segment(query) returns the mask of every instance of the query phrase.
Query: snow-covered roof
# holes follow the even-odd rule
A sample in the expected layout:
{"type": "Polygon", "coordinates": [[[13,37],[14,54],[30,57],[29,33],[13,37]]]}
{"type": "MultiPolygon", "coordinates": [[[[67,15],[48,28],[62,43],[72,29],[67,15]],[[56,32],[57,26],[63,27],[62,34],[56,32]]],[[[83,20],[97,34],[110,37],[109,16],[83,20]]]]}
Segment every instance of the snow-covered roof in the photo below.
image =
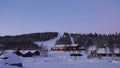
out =
{"type": "Polygon", "coordinates": [[[71,46],[78,46],[78,44],[76,44],[66,45],[62,44],[64,45],[55,45],[52,47],[60,47],[71,46]]]}
{"type": "Polygon", "coordinates": [[[78,46],[78,44],[71,44],[71,46],[78,46]]]}
{"type": "Polygon", "coordinates": [[[20,50],[21,53],[24,54],[28,53],[30,51],[28,50],[20,50]]]}
{"type": "Polygon", "coordinates": [[[55,45],[52,47],[64,47],[66,45],[55,45]]]}
{"type": "Polygon", "coordinates": [[[23,54],[25,54],[29,52],[33,53],[37,51],[35,50],[21,50],[19,51],[23,54]]]}
{"type": "Polygon", "coordinates": [[[30,50],[31,53],[34,53],[38,50],[30,50]]]}

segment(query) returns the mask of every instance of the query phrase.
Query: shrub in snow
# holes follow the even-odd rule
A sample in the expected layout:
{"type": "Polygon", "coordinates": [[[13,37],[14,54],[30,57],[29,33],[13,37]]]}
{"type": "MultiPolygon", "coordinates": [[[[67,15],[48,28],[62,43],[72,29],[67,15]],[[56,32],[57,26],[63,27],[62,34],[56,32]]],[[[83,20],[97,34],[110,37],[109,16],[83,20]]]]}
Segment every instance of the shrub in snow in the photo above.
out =
{"type": "Polygon", "coordinates": [[[42,52],[41,50],[41,56],[43,57],[47,57],[48,55],[48,51],[47,50],[43,50],[42,52]]]}
{"type": "Polygon", "coordinates": [[[22,67],[22,62],[21,58],[14,54],[10,53],[6,53],[0,56],[1,60],[2,58],[1,63],[5,65],[17,66],[22,67]]]}
{"type": "Polygon", "coordinates": [[[41,43],[40,50],[39,51],[41,56],[43,57],[47,57],[48,55],[48,49],[46,45],[42,44],[41,43]]]}

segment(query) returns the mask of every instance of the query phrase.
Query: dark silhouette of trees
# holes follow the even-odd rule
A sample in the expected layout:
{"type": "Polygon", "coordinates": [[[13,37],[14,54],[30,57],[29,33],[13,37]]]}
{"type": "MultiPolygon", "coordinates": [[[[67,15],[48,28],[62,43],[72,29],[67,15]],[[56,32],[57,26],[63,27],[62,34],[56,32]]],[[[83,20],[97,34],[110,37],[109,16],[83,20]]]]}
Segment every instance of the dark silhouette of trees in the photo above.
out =
{"type": "Polygon", "coordinates": [[[64,34],[61,38],[56,41],[56,44],[60,45],[63,44],[72,44],[71,39],[70,41],[70,37],[68,33],[64,33],[64,34]]]}
{"type": "Polygon", "coordinates": [[[2,45],[3,44],[5,47],[5,49],[12,49],[16,48],[23,49],[37,49],[38,48],[37,44],[33,43],[39,41],[46,41],[54,38],[57,37],[58,33],[56,32],[45,32],[43,33],[35,33],[27,34],[12,36],[6,36],[0,37],[0,41],[2,45]]]}
{"type": "MultiPolygon", "coordinates": [[[[89,33],[90,34],[85,34],[71,33],[72,34],[68,33],[64,33],[62,37],[56,41],[57,46],[59,43],[59,45],[62,44],[72,44],[70,36],[74,39],[74,43],[76,44],[80,44],[78,45],[81,46],[87,49],[88,48],[92,45],[96,45],[97,46],[101,44],[108,44],[107,47],[109,47],[110,51],[113,52],[115,47],[119,48],[120,50],[120,33],[108,34],[101,34],[93,33],[95,34],[89,33]]],[[[58,35],[58,33],[56,32],[45,32],[43,33],[35,33],[27,34],[12,36],[0,36],[0,44],[3,44],[5,47],[5,49],[22,48],[20,49],[34,49],[38,48],[37,44],[33,43],[39,41],[48,41],[48,40],[56,38],[58,35]]]]}

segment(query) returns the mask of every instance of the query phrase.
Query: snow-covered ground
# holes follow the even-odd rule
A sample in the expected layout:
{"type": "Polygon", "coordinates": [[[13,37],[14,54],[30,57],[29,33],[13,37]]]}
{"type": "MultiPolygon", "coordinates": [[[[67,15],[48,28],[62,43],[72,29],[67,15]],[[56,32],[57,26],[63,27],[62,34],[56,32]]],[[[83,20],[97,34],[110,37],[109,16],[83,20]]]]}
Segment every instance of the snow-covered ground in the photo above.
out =
{"type": "MultiPolygon", "coordinates": [[[[75,58],[74,56],[70,56],[70,54],[73,52],[58,51],[49,51],[48,55],[50,56],[46,57],[42,57],[38,56],[30,57],[21,57],[23,65],[23,66],[22,68],[81,68],[79,67],[84,68],[119,68],[120,66],[120,57],[114,57],[116,58],[110,57],[105,57],[101,59],[95,58],[91,59],[87,59],[87,58],[84,52],[83,51],[83,56],[80,56],[75,58]]],[[[6,65],[2,65],[2,63],[0,63],[0,68],[20,68],[20,67],[6,65]]]]}
{"type": "MultiPolygon", "coordinates": [[[[113,63],[105,62],[93,62],[95,61],[89,62],[71,62],[73,61],[69,62],[39,62],[35,61],[37,62],[32,62],[28,61],[27,63],[27,60],[25,64],[24,62],[25,66],[24,64],[25,67],[23,68],[119,68],[120,66],[120,64],[113,63]]],[[[29,58],[29,60],[30,60],[30,59],[29,58]]]]}
{"type": "MultiPolygon", "coordinates": [[[[120,66],[120,60],[116,60],[111,58],[105,57],[107,58],[97,59],[88,59],[84,56],[80,57],[76,57],[76,60],[75,57],[73,57],[69,56],[69,52],[51,52],[50,56],[48,57],[36,57],[32,58],[34,57],[26,58],[22,58],[23,60],[23,65],[24,67],[22,68],[119,68],[120,66]]],[[[120,59],[119,57],[118,59],[120,59]]]]}
{"type": "Polygon", "coordinates": [[[14,52],[10,50],[0,56],[0,68],[19,68],[18,65],[19,64],[23,65],[22,64],[22,60],[20,56],[19,58],[16,54],[14,54],[10,52],[14,52]],[[11,65],[12,65],[12,66],[11,67],[11,65]]]}

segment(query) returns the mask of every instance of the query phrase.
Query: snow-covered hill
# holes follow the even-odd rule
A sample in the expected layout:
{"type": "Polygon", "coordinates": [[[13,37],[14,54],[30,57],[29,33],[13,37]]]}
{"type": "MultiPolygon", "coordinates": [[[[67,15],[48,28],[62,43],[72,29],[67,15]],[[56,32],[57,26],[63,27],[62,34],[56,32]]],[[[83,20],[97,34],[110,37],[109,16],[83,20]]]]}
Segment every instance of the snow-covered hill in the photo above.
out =
{"type": "Polygon", "coordinates": [[[74,41],[73,37],[69,34],[71,42],[73,43],[71,44],[75,44],[74,41]]]}
{"type": "MultiPolygon", "coordinates": [[[[58,39],[60,39],[60,37],[61,37],[65,34],[61,34],[59,33],[57,37],[53,39],[47,41],[39,42],[41,41],[34,42],[39,46],[43,45],[42,44],[48,48],[50,51],[51,47],[53,47],[58,39]]],[[[71,44],[75,44],[74,41],[73,36],[72,38],[70,34],[69,34],[71,42],[73,43],[71,44]]]]}
{"type": "Polygon", "coordinates": [[[57,34],[59,35],[55,38],[47,41],[39,42],[39,41],[34,43],[38,44],[39,47],[42,43],[44,45],[50,50],[52,46],[54,46],[57,40],[60,39],[61,36],[62,38],[63,34],[57,34]]]}

